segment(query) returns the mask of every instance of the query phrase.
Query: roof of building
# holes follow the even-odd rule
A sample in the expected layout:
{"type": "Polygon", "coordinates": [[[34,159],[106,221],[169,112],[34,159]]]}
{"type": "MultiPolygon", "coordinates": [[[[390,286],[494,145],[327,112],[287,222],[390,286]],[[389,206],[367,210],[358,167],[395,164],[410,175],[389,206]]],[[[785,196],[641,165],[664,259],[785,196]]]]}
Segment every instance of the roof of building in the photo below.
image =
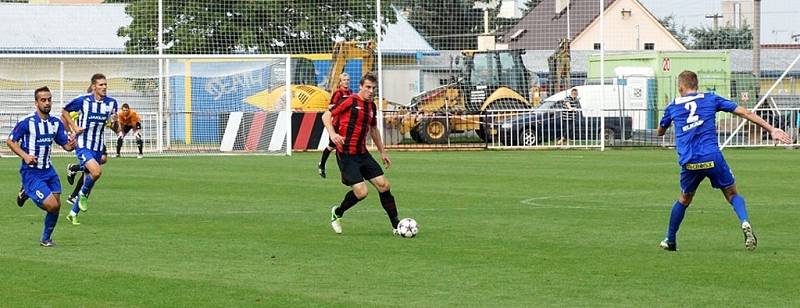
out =
{"type": "Polygon", "coordinates": [[[415,53],[419,52],[426,53],[432,53],[436,52],[433,48],[422,36],[408,21],[406,17],[398,10],[394,8],[397,20],[396,23],[387,25],[386,30],[382,37],[379,47],[383,53],[410,53],[415,53]]]}
{"type": "MultiPolygon", "coordinates": [[[[565,9],[559,14],[555,13],[555,1],[550,0],[541,2],[506,33],[512,34],[524,29],[525,33],[515,40],[505,39],[509,43],[509,47],[515,49],[544,50],[552,50],[556,48],[560,39],[567,37],[567,15],[565,9]]],[[[583,31],[599,14],[600,8],[597,0],[570,0],[569,26],[572,38],[583,31]]],[[[605,0],[605,7],[608,7],[617,0],[605,0]]]]}

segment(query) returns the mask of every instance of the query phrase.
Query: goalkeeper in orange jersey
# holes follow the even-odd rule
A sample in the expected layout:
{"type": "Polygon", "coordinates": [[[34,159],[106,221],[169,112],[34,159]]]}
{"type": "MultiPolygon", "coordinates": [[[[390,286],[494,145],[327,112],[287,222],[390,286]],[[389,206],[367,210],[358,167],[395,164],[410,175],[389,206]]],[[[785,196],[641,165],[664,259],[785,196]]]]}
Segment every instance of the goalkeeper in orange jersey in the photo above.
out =
{"type": "Polygon", "coordinates": [[[124,138],[132,129],[138,148],[138,154],[137,158],[143,158],[143,141],[141,135],[141,124],[139,116],[135,111],[131,109],[129,105],[126,103],[121,106],[121,110],[118,114],[118,118],[112,125],[112,129],[117,133],[118,137],[116,147],[116,157],[120,157],[120,154],[124,138]]]}

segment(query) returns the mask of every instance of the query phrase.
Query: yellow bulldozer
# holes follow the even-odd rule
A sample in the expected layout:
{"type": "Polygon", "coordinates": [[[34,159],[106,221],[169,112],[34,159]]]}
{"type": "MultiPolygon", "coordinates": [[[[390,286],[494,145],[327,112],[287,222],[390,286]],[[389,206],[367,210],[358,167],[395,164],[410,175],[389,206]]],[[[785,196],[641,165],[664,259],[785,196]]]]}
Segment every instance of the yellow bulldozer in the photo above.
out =
{"type": "MultiPolygon", "coordinates": [[[[331,56],[331,68],[328,75],[326,90],[316,85],[316,71],[312,60],[302,56],[292,57],[290,66],[292,70],[291,81],[291,110],[301,112],[322,112],[327,110],[331,95],[339,84],[340,76],[348,59],[362,59],[362,74],[374,70],[375,56],[375,41],[360,42],[348,41],[342,41],[334,44],[331,56]]],[[[247,98],[246,102],[265,110],[283,110],[285,106],[285,62],[271,66],[270,76],[270,88],[247,98]]]]}
{"type": "MultiPolygon", "coordinates": [[[[524,66],[522,58],[525,50],[491,50],[489,51],[464,51],[455,63],[462,66],[461,72],[452,78],[448,84],[422,93],[414,97],[408,106],[400,108],[398,116],[390,119],[388,124],[397,127],[401,134],[408,133],[416,142],[434,144],[447,142],[449,134],[475,131],[483,141],[492,136],[491,122],[497,120],[487,116],[487,111],[498,110],[515,110],[532,108],[532,103],[526,98],[531,88],[531,75],[524,66]]],[[[537,95],[532,93],[532,98],[537,95]]]]}

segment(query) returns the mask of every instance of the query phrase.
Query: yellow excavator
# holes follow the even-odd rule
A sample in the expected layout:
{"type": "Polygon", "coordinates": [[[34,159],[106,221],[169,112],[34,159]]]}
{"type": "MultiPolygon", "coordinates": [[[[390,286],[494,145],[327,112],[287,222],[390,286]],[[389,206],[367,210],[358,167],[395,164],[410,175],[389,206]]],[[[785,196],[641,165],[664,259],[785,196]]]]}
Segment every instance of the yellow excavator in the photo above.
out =
{"type": "MultiPolygon", "coordinates": [[[[374,70],[375,56],[375,41],[360,42],[348,41],[342,41],[334,44],[331,56],[331,68],[328,75],[327,90],[317,86],[315,68],[311,59],[301,56],[293,57],[291,61],[292,75],[291,96],[291,110],[301,112],[322,112],[327,110],[331,95],[336,89],[347,60],[362,59],[362,74],[374,70]]],[[[248,103],[265,110],[285,110],[285,63],[279,63],[272,66],[270,73],[270,88],[244,99],[248,103]]]]}
{"type": "Polygon", "coordinates": [[[422,93],[414,97],[409,105],[400,109],[398,116],[389,120],[389,124],[399,129],[401,134],[409,133],[416,142],[434,144],[447,142],[449,134],[475,130],[481,139],[486,140],[493,134],[490,123],[493,119],[487,116],[487,112],[492,110],[523,109],[532,108],[530,101],[525,97],[530,89],[531,75],[524,66],[522,58],[525,50],[491,50],[489,51],[463,51],[457,63],[463,61],[462,71],[458,75],[453,77],[450,83],[422,93]]]}

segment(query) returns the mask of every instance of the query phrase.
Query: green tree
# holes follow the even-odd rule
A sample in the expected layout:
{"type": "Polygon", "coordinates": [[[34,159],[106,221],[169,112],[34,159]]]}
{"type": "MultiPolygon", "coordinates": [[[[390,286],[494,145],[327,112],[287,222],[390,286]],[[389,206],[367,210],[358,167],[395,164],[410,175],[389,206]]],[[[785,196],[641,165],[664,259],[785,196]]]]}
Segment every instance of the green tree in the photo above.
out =
{"type": "Polygon", "coordinates": [[[530,12],[532,10],[542,2],[544,1],[542,0],[528,0],[528,1],[524,3],[524,7],[522,10],[522,12],[523,16],[530,12]]]}
{"type": "MultiPolygon", "coordinates": [[[[330,52],[333,42],[338,39],[351,40],[375,39],[373,27],[376,17],[374,1],[326,1],[304,0],[259,1],[255,0],[240,1],[234,0],[211,1],[197,0],[164,0],[163,5],[164,40],[166,52],[174,54],[220,54],[256,52],[261,53],[317,53],[330,52]]],[[[125,10],[133,19],[130,25],[119,29],[118,35],[129,39],[126,43],[126,52],[140,54],[157,53],[158,23],[157,0],[109,0],[105,2],[118,2],[129,3],[125,10]]],[[[390,7],[385,5],[382,12],[382,25],[396,21],[390,7]]]]}
{"type": "Polygon", "coordinates": [[[684,25],[678,25],[675,19],[675,15],[670,15],[658,20],[678,41],[680,41],[686,48],[690,47],[689,40],[689,36],[687,33],[687,27],[684,25]]]}
{"type": "Polygon", "coordinates": [[[407,12],[409,21],[424,38],[436,49],[452,50],[471,49],[477,48],[477,36],[483,32],[483,10],[473,8],[476,1],[470,0],[443,0],[439,1],[411,0],[393,1],[393,4],[407,12]]]}
{"type": "Polygon", "coordinates": [[[693,28],[688,31],[692,39],[691,49],[751,49],[753,37],[752,31],[748,25],[742,28],[730,27],[723,27],[716,30],[706,27],[693,28]]]}

